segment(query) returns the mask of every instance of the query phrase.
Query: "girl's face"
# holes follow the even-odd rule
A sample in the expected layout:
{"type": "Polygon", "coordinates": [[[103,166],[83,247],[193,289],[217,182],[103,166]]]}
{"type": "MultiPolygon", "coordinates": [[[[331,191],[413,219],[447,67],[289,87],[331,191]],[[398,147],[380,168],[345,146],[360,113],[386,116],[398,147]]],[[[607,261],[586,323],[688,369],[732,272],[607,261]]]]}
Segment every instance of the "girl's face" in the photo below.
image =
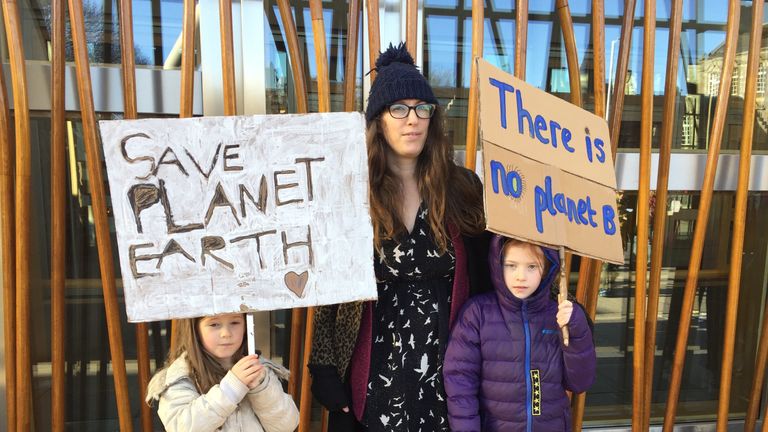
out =
{"type": "MultiPolygon", "coordinates": [[[[400,119],[393,117],[390,113],[390,106],[381,113],[381,123],[384,136],[389,146],[389,150],[393,155],[401,158],[412,159],[418,158],[424,147],[430,122],[430,118],[420,118],[417,114],[416,109],[410,109],[405,117],[400,119]]],[[[391,105],[402,104],[412,107],[425,102],[417,99],[403,99],[395,102],[391,105]]]]}
{"type": "Polygon", "coordinates": [[[245,323],[244,316],[239,313],[232,313],[203,318],[198,321],[197,328],[204,350],[218,360],[224,367],[228,368],[232,366],[232,359],[241,347],[245,331],[245,323]]]}
{"type": "Polygon", "coordinates": [[[513,244],[505,247],[502,261],[504,281],[506,286],[515,297],[521,299],[525,299],[532,295],[536,290],[541,282],[543,271],[543,266],[542,257],[537,256],[534,252],[534,248],[541,250],[538,246],[532,245],[529,246],[525,245],[513,244]]]}

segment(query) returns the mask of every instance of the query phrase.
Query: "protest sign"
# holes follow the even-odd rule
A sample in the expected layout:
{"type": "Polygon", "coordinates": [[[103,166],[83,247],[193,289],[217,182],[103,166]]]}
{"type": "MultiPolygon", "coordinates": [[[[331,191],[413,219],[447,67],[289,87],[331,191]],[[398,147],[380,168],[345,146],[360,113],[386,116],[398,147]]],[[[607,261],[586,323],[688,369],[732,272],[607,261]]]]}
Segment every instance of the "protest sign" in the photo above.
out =
{"type": "Polygon", "coordinates": [[[604,120],[580,108],[538,89],[491,65],[484,60],[478,59],[481,131],[483,146],[483,164],[487,226],[490,231],[553,247],[564,247],[578,254],[614,263],[623,263],[623,254],[616,202],[616,181],[607,124],[604,120]]]}
{"type": "Polygon", "coordinates": [[[363,117],[358,113],[104,121],[99,124],[107,165],[128,320],[133,322],[310,306],[376,298],[376,289],[373,268],[372,231],[367,200],[368,180],[363,117]]]}

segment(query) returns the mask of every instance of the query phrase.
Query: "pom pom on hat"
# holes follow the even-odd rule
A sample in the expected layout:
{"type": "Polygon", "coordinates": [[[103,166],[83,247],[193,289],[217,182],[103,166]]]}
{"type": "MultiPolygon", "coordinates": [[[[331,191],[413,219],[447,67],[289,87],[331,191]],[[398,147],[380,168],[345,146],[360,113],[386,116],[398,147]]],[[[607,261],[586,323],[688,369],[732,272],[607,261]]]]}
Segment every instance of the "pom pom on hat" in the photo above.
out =
{"type": "Polygon", "coordinates": [[[397,62],[406,64],[415,65],[415,61],[408,51],[404,43],[400,43],[397,47],[393,47],[391,43],[389,47],[385,52],[381,53],[375,64],[377,70],[382,67],[388,66],[393,62],[397,62]]]}
{"type": "Polygon", "coordinates": [[[417,99],[437,104],[437,100],[428,82],[415,65],[414,59],[407,50],[403,42],[396,47],[391,44],[379,57],[376,61],[377,76],[372,85],[369,94],[368,103],[365,115],[368,123],[374,120],[389,104],[402,99],[417,99]]]}

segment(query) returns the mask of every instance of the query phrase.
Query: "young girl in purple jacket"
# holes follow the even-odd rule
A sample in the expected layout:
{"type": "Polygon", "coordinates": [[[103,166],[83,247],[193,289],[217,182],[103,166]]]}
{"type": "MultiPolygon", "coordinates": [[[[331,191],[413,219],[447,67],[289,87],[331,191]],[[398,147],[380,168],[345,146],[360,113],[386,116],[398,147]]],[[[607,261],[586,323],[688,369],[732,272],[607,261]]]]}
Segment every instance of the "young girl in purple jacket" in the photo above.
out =
{"type": "Polygon", "coordinates": [[[518,240],[494,235],[489,252],[489,264],[493,291],[472,298],[468,301],[451,333],[444,362],[444,378],[447,397],[450,427],[453,432],[478,431],[571,431],[570,405],[566,390],[576,393],[585,392],[591,385],[595,377],[596,357],[590,326],[583,309],[566,300],[558,304],[551,296],[551,287],[559,271],[559,260],[556,251],[518,240]],[[560,328],[567,324],[570,332],[569,345],[563,346],[560,328]]]}

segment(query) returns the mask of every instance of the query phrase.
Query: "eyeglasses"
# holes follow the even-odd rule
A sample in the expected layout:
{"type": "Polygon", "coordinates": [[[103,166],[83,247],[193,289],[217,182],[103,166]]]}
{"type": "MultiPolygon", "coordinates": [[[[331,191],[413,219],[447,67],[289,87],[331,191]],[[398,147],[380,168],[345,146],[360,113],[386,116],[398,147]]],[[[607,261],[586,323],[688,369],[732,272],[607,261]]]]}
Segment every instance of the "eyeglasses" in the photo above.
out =
{"type": "Polygon", "coordinates": [[[414,110],[418,118],[425,119],[429,119],[434,115],[436,108],[435,104],[425,103],[420,103],[413,106],[399,103],[389,105],[388,110],[391,116],[396,119],[403,119],[409,116],[411,110],[414,110]]]}

